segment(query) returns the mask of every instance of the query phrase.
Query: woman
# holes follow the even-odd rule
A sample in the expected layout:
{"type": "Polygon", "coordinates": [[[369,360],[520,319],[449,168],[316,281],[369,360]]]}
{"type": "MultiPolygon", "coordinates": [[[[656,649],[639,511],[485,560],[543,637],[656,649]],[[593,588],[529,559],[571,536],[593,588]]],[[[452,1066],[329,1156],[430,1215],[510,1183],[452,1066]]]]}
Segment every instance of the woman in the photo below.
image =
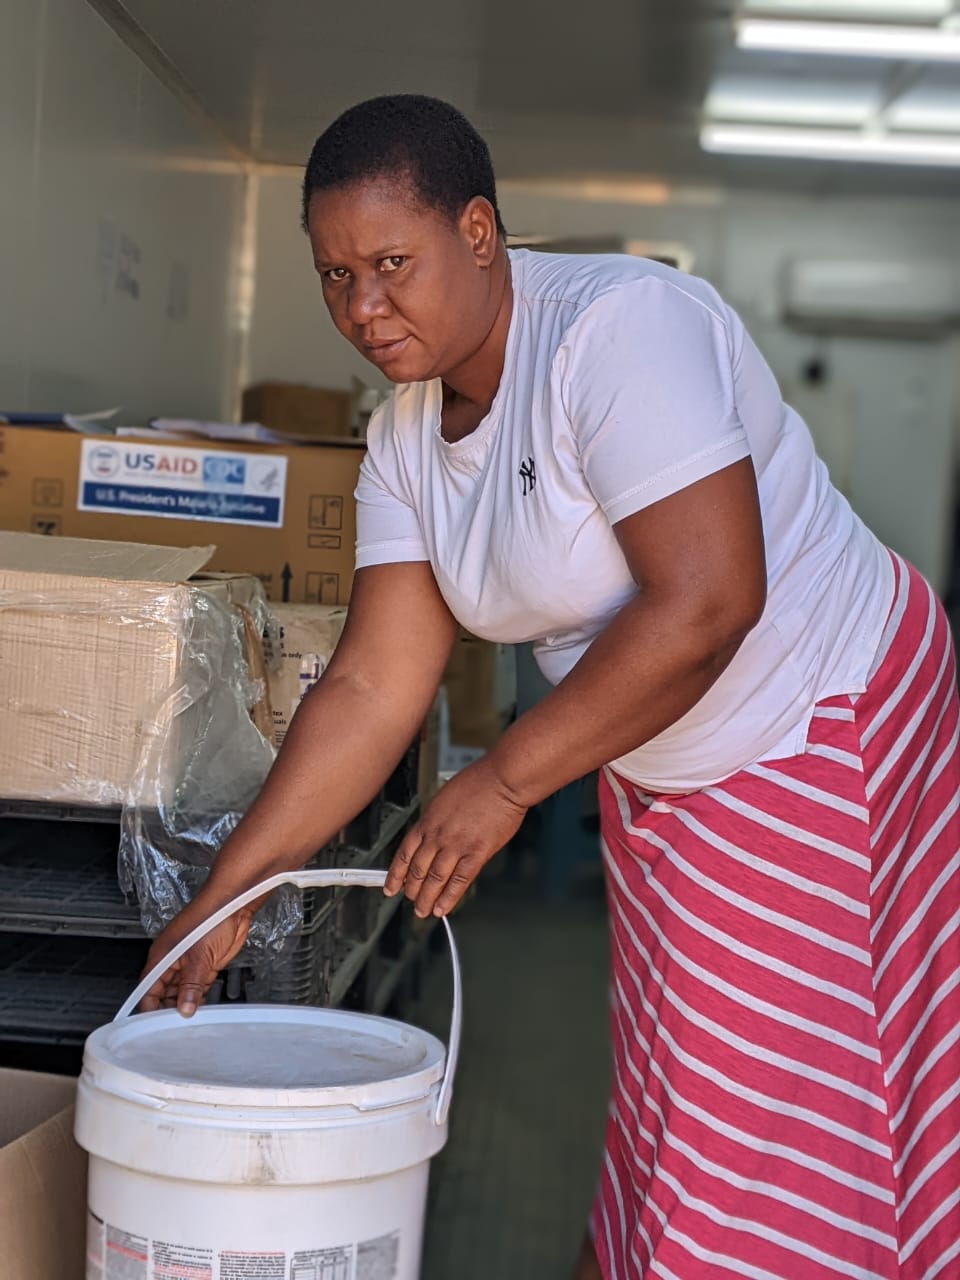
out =
{"type": "MultiPolygon", "coordinates": [[[[376,793],[423,718],[438,685],[458,622],[493,641],[532,642],[554,691],[506,732],[496,748],[445,786],[398,850],[386,892],[407,894],[421,916],[450,912],[486,862],[512,838],[529,806],[601,766],[601,819],[611,921],[614,1080],[601,1178],[579,1275],[612,1278],[928,1278],[960,1270],[960,1181],[958,712],[952,648],[943,612],[920,575],[878,543],[831,485],[810,440],[736,316],[706,283],[633,257],[565,257],[506,251],[487,148],[464,118],[442,102],[405,96],[369,101],[347,112],[317,141],[305,175],[303,214],[326,304],[339,331],[398,387],[372,424],[358,491],[358,569],[347,630],[325,677],[303,705],[260,797],[221,852],[205,889],[154,944],[153,961],[210,911],[269,874],[299,865],[376,793]]],[[[145,1007],[175,1003],[187,1015],[247,934],[242,914],[197,946],[156,985],[145,1007]]]]}

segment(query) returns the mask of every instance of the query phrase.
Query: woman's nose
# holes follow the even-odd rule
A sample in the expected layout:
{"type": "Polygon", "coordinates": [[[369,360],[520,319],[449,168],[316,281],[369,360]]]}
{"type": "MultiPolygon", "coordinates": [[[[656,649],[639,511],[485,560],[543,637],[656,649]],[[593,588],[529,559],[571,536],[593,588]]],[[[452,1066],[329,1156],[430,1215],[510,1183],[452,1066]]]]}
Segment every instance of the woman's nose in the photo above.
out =
{"type": "Polygon", "coordinates": [[[365,281],[355,280],[351,286],[349,300],[349,317],[352,323],[358,326],[365,325],[375,318],[390,314],[390,305],[382,286],[378,280],[365,281]]]}

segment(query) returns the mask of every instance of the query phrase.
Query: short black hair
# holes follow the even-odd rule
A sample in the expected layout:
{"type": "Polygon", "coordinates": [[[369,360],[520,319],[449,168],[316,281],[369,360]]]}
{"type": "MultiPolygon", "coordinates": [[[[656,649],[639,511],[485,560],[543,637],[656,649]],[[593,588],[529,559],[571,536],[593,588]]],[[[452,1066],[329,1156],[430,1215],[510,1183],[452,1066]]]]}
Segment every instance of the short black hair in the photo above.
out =
{"type": "Polygon", "coordinates": [[[499,235],[506,237],[497,202],[495,179],[488,146],[463,114],[445,101],[421,95],[403,94],[377,97],[359,103],[339,116],[315,142],[306,169],[303,187],[302,222],[306,230],[311,198],[318,192],[380,177],[404,177],[409,181],[412,193],[428,208],[434,209],[455,221],[471,198],[484,197],[494,209],[499,235]]]}

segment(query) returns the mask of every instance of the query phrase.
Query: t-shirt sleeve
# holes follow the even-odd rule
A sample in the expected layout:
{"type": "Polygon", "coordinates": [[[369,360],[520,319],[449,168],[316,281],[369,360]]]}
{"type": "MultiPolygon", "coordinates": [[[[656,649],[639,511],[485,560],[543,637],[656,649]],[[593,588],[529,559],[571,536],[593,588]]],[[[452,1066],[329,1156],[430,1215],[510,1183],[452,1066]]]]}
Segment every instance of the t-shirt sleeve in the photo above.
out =
{"type": "Polygon", "coordinates": [[[622,286],[590,304],[571,328],[559,353],[562,393],[588,485],[612,524],[750,455],[746,433],[739,417],[734,391],[733,355],[728,323],[724,315],[668,280],[650,277],[622,286]]]}
{"type": "Polygon", "coordinates": [[[390,401],[372,417],[368,432],[368,449],[361,467],[355,495],[357,506],[356,569],[379,564],[428,561],[429,557],[422,535],[419,516],[412,503],[397,444],[392,435],[392,406],[390,401]]]}

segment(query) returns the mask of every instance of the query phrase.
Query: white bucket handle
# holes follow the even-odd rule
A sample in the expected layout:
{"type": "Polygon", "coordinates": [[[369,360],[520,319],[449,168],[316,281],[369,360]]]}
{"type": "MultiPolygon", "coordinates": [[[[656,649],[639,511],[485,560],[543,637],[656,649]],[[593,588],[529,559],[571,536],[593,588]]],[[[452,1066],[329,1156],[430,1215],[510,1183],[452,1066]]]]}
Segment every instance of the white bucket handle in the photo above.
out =
{"type": "MultiPolygon", "coordinates": [[[[226,904],[198,926],[167,953],[141,981],[115,1015],[114,1021],[119,1021],[132,1014],[143,997],[160,977],[199,940],[242,907],[281,886],[291,884],[300,888],[350,886],[377,888],[385,884],[387,872],[379,870],[354,870],[346,868],[280,873],[260,883],[226,904]]],[[[453,980],[453,1004],[444,1078],[439,1093],[435,1118],[437,1126],[445,1124],[449,1112],[461,1038],[462,1018],[462,985],[458,952],[449,920],[443,916],[450,949],[453,980]]]]}

